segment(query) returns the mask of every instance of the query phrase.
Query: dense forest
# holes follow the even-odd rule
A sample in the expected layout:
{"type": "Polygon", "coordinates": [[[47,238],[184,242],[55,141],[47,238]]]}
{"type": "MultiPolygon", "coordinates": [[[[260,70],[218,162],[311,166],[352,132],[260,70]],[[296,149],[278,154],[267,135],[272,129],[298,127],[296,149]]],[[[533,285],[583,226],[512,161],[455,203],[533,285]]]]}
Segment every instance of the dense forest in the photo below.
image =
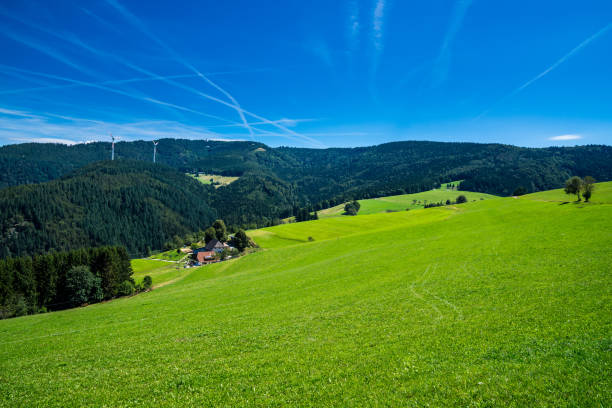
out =
{"type": "Polygon", "coordinates": [[[9,258],[0,261],[0,318],[4,318],[36,313],[43,311],[64,309],[94,300],[99,301],[112,298],[122,294],[121,289],[122,284],[133,285],[131,263],[124,247],[100,247],[75,250],[68,252],[56,252],[30,257],[9,258]],[[70,276],[79,270],[92,275],[92,287],[86,287],[88,282],[83,282],[82,276],[70,276]],[[80,293],[84,288],[97,293],[87,293],[81,298],[80,293]]]}
{"type": "Polygon", "coordinates": [[[612,146],[529,148],[495,144],[421,142],[394,142],[371,147],[316,149],[282,147],[272,148],[256,142],[233,142],[162,139],[158,147],[158,164],[151,163],[153,143],[141,141],[116,143],[116,161],[109,161],[110,143],[100,142],[70,146],[55,144],[23,144],[0,147],[0,258],[101,245],[125,245],[130,255],[142,255],[162,247],[173,238],[206,228],[216,218],[223,218],[232,230],[276,224],[283,218],[305,212],[309,213],[356,199],[425,191],[445,182],[463,180],[462,189],[508,196],[518,189],[529,192],[561,187],[568,177],[589,175],[600,181],[612,180],[612,146]],[[185,176],[188,171],[240,177],[228,186],[215,188],[185,176]]]}
{"type": "MultiPolygon", "coordinates": [[[[494,194],[509,195],[521,184],[530,192],[557,187],[571,175],[591,175],[599,180],[612,179],[612,147],[599,145],[570,147],[528,148],[496,144],[424,142],[418,141],[396,142],[367,147],[318,149],[280,147],[272,148],[257,142],[225,142],[217,141],[161,139],[158,148],[158,162],[183,172],[197,171],[230,176],[256,175],[286,183],[304,200],[313,203],[344,195],[376,196],[396,189],[417,190],[435,183],[463,179],[474,190],[494,194]]],[[[87,164],[110,159],[110,143],[98,142],[71,146],[35,143],[0,146],[0,187],[42,182],[56,179],[87,164]]],[[[116,158],[144,161],[152,161],[152,142],[136,141],[116,143],[116,158]]],[[[264,181],[258,184],[263,189],[264,181]]]]}
{"type": "Polygon", "coordinates": [[[41,254],[52,250],[65,250],[102,245],[124,245],[132,256],[145,254],[152,249],[158,249],[175,235],[182,235],[205,228],[216,218],[216,212],[209,206],[210,194],[214,189],[165,166],[133,161],[108,161],[86,166],[57,180],[39,184],[11,187],[0,190],[0,257],[41,254]]]}

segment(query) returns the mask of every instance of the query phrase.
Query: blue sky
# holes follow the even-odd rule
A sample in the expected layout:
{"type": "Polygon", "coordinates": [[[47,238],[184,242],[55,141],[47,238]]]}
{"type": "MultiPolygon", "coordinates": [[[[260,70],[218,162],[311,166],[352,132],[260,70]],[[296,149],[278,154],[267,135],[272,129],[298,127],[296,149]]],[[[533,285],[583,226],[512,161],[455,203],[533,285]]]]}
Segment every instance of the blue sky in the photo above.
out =
{"type": "Polygon", "coordinates": [[[40,141],[79,142],[108,139],[109,131],[126,141],[167,137],[254,140],[273,145],[316,147],[369,145],[398,140],[494,142],[528,146],[612,144],[612,4],[608,1],[514,1],[456,0],[409,1],[398,0],[276,1],[137,1],[117,0],[48,2],[4,0],[0,7],[0,144],[40,141]]]}

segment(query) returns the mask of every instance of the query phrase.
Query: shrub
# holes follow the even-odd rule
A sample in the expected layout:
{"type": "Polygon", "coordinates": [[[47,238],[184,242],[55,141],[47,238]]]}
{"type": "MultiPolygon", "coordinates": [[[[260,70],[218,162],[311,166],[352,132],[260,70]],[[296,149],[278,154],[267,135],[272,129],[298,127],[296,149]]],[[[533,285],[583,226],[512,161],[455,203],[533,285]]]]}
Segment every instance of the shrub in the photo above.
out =
{"type": "Polygon", "coordinates": [[[353,201],[346,204],[344,208],[346,216],[347,215],[357,215],[358,212],[360,208],[360,204],[357,200],[353,200],[353,201]]]}
{"type": "Polygon", "coordinates": [[[152,278],[148,275],[147,275],[143,278],[142,285],[145,291],[146,290],[150,290],[152,286],[152,278]]]}
{"type": "Polygon", "coordinates": [[[22,295],[18,295],[14,306],[14,316],[18,317],[21,316],[28,314],[28,307],[26,303],[25,299],[22,295]]]}
{"type": "Polygon", "coordinates": [[[133,294],[134,292],[134,285],[131,281],[127,280],[124,280],[119,286],[118,292],[120,296],[128,296],[133,294]]]}
{"type": "Polygon", "coordinates": [[[468,201],[465,195],[459,195],[456,200],[457,205],[458,204],[465,203],[468,201]]]}

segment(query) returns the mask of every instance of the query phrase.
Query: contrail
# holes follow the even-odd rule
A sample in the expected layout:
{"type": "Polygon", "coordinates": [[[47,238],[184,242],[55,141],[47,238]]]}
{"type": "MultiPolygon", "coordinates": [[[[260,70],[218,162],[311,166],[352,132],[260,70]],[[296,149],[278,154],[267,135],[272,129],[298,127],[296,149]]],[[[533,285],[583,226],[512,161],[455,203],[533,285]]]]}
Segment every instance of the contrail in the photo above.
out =
{"type": "MultiPolygon", "coordinates": [[[[287,126],[296,125],[303,122],[311,122],[321,120],[313,118],[297,119],[290,119],[284,118],[282,119],[269,121],[278,124],[284,124],[287,126]]],[[[250,125],[269,125],[269,122],[259,121],[261,122],[250,122],[250,125]]],[[[215,128],[222,127],[235,127],[236,125],[229,124],[227,125],[218,125],[210,126],[215,128]]],[[[242,124],[237,124],[240,126],[242,124]]]]}
{"type": "MultiPolygon", "coordinates": [[[[18,89],[0,91],[0,94],[16,94],[35,91],[40,91],[71,88],[82,86],[78,84],[71,84],[69,85],[49,85],[41,87],[22,88],[18,89]]],[[[115,85],[119,84],[139,82],[150,81],[156,81],[160,79],[152,77],[139,77],[137,78],[132,78],[120,80],[112,80],[100,82],[97,84],[102,85],[115,85]]],[[[193,74],[181,74],[179,75],[174,75],[166,76],[163,78],[169,79],[193,78],[197,76],[193,74]]]]}
{"type": "Polygon", "coordinates": [[[540,73],[511,92],[503,97],[479,114],[475,119],[479,119],[485,115],[494,107],[508,99],[516,95],[555,69],[565,62],[577,53],[610,30],[612,27],[612,21],[604,27],[583,41],[569,52],[563,56],[553,64],[540,73]]]}
{"type": "Polygon", "coordinates": [[[95,83],[87,82],[60,76],[33,71],[9,66],[0,63],[0,67],[6,69],[48,78],[72,83],[87,87],[91,87],[119,94],[134,99],[148,102],[163,106],[171,107],[175,109],[203,116],[219,120],[228,122],[228,120],[217,116],[204,113],[188,108],[159,100],[154,98],[142,96],[133,95],[127,92],[95,83]]]}
{"type": "Polygon", "coordinates": [[[451,52],[451,47],[455,37],[461,28],[465,16],[473,0],[458,0],[455,4],[453,12],[451,17],[451,21],[446,33],[440,50],[435,62],[433,74],[433,86],[438,86],[446,80],[450,68],[451,52]]]}
{"type": "MultiPolygon", "coordinates": [[[[244,126],[248,128],[251,135],[253,135],[252,128],[246,120],[245,114],[255,118],[279,129],[284,131],[293,136],[307,141],[312,144],[321,147],[325,147],[322,143],[306,136],[303,136],[279,124],[251,112],[245,110],[236,103],[232,104],[210,95],[202,92],[178,82],[166,79],[134,64],[118,56],[101,51],[90,46],[75,38],[68,38],[60,37],[65,40],[82,47],[93,53],[113,58],[127,66],[135,70],[163,81],[207,99],[211,100],[238,111],[244,126]]],[[[193,66],[184,60],[152,33],[148,29],[139,19],[114,0],[105,0],[124,17],[171,54],[180,62],[195,73],[208,81],[217,88],[221,89],[193,66]]]]}
{"type": "Polygon", "coordinates": [[[100,74],[86,68],[72,61],[61,53],[57,51],[36,42],[31,39],[12,33],[8,31],[4,31],[4,35],[12,39],[17,42],[21,43],[32,48],[57,60],[67,65],[80,72],[88,75],[95,78],[95,77],[100,78],[100,74]]]}
{"type": "Polygon", "coordinates": [[[209,100],[213,101],[236,110],[240,111],[241,115],[248,115],[288,133],[295,137],[305,140],[314,145],[321,147],[325,147],[322,143],[306,136],[301,135],[276,122],[257,115],[242,108],[188,86],[176,81],[171,80],[154,73],[146,69],[134,64],[119,56],[102,51],[90,46],[79,39],[73,38],[63,38],[68,41],[85,49],[99,56],[109,57],[114,59],[128,67],[156,79],[160,80],[209,100]]]}
{"type": "Polygon", "coordinates": [[[204,75],[192,65],[186,61],[165,43],[150,31],[141,20],[124,7],[116,0],[106,0],[108,4],[117,10],[124,18],[137,27],[146,35],[168,52],[179,62],[191,70],[224,95],[231,101],[243,122],[245,127],[249,132],[251,136],[253,136],[253,132],[249,125],[239,104],[235,98],[231,94],[204,75]]]}
{"type": "Polygon", "coordinates": [[[373,28],[373,36],[372,40],[375,48],[378,53],[382,52],[383,46],[383,30],[385,7],[386,5],[385,0],[378,0],[376,3],[373,16],[373,20],[372,24],[373,28]]]}
{"type": "MultiPolygon", "coordinates": [[[[277,128],[293,136],[291,139],[297,138],[320,147],[326,147],[322,143],[314,139],[299,134],[278,123],[265,118],[243,109],[239,106],[234,105],[213,96],[204,93],[162,76],[153,73],[115,55],[104,52],[89,46],[79,39],[72,36],[63,36],[55,32],[26,21],[7,14],[0,6],[0,12],[5,15],[21,23],[30,27],[44,32],[62,40],[87,50],[99,56],[110,57],[135,70],[150,76],[151,79],[160,80],[231,108],[239,111],[241,116],[248,115],[277,128]]],[[[227,119],[197,111],[178,105],[170,103],[146,96],[136,96],[120,90],[104,86],[104,84],[81,81],[47,74],[39,73],[33,71],[21,70],[26,73],[69,82],[74,86],[81,86],[92,87],[127,96],[131,98],[156,104],[160,106],[170,107],[175,109],[200,115],[232,124],[237,123],[227,119]]],[[[192,66],[184,62],[193,72],[197,71],[196,76],[202,76],[203,75],[192,66]]],[[[146,31],[148,31],[137,18],[134,23],[140,26],[146,31]]],[[[6,69],[19,71],[20,69],[4,65],[6,69]]],[[[69,60],[59,59],[69,65],[74,64],[69,60]]],[[[268,134],[269,132],[259,129],[254,129],[268,134]]],[[[166,49],[169,47],[161,45],[166,49]]],[[[242,125],[244,128],[244,120],[242,125]]]]}
{"type": "Polygon", "coordinates": [[[595,40],[607,32],[612,26],[612,22],[585,40],[545,70],[509,94],[509,96],[515,95],[552,71],[562,64],[578,52],[595,40]]]}

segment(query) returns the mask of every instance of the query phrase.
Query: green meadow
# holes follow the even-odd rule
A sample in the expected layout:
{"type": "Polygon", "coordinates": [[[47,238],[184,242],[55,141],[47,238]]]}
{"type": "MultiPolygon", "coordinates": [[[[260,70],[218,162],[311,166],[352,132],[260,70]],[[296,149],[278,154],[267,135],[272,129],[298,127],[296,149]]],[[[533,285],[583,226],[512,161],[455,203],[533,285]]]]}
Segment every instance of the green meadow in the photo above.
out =
{"type": "Polygon", "coordinates": [[[187,173],[190,176],[194,178],[204,184],[208,184],[217,183],[217,187],[227,185],[237,180],[239,177],[224,176],[211,174],[198,174],[197,176],[193,174],[187,173]]]}
{"type": "Polygon", "coordinates": [[[177,252],[176,249],[175,249],[167,251],[158,253],[151,256],[150,259],[157,260],[172,261],[176,262],[179,261],[184,258],[187,254],[181,252],[177,252]]]}
{"type": "Polygon", "coordinates": [[[154,286],[167,283],[187,275],[189,270],[174,262],[169,262],[153,259],[133,259],[131,263],[134,274],[133,276],[136,283],[140,283],[146,275],[151,276],[154,286]]]}
{"type": "MultiPolygon", "coordinates": [[[[371,199],[358,200],[361,206],[358,215],[366,215],[379,213],[409,210],[423,208],[426,203],[431,203],[446,202],[446,200],[455,201],[459,195],[465,195],[468,201],[474,201],[494,198],[498,197],[488,194],[463,191],[449,190],[441,188],[418,193],[383,197],[371,199]]],[[[322,210],[318,212],[319,218],[324,218],[340,216],[344,213],[344,203],[337,206],[322,210]]]]}
{"type": "MultiPolygon", "coordinates": [[[[477,199],[461,205],[350,217],[338,217],[273,227],[249,232],[262,249],[234,260],[187,270],[181,279],[150,292],[87,307],[0,321],[0,406],[67,407],[283,406],[522,407],[612,407],[612,183],[599,183],[591,203],[578,203],[558,190],[513,198],[477,199]]],[[[138,275],[158,264],[140,263],[138,275]]]]}

